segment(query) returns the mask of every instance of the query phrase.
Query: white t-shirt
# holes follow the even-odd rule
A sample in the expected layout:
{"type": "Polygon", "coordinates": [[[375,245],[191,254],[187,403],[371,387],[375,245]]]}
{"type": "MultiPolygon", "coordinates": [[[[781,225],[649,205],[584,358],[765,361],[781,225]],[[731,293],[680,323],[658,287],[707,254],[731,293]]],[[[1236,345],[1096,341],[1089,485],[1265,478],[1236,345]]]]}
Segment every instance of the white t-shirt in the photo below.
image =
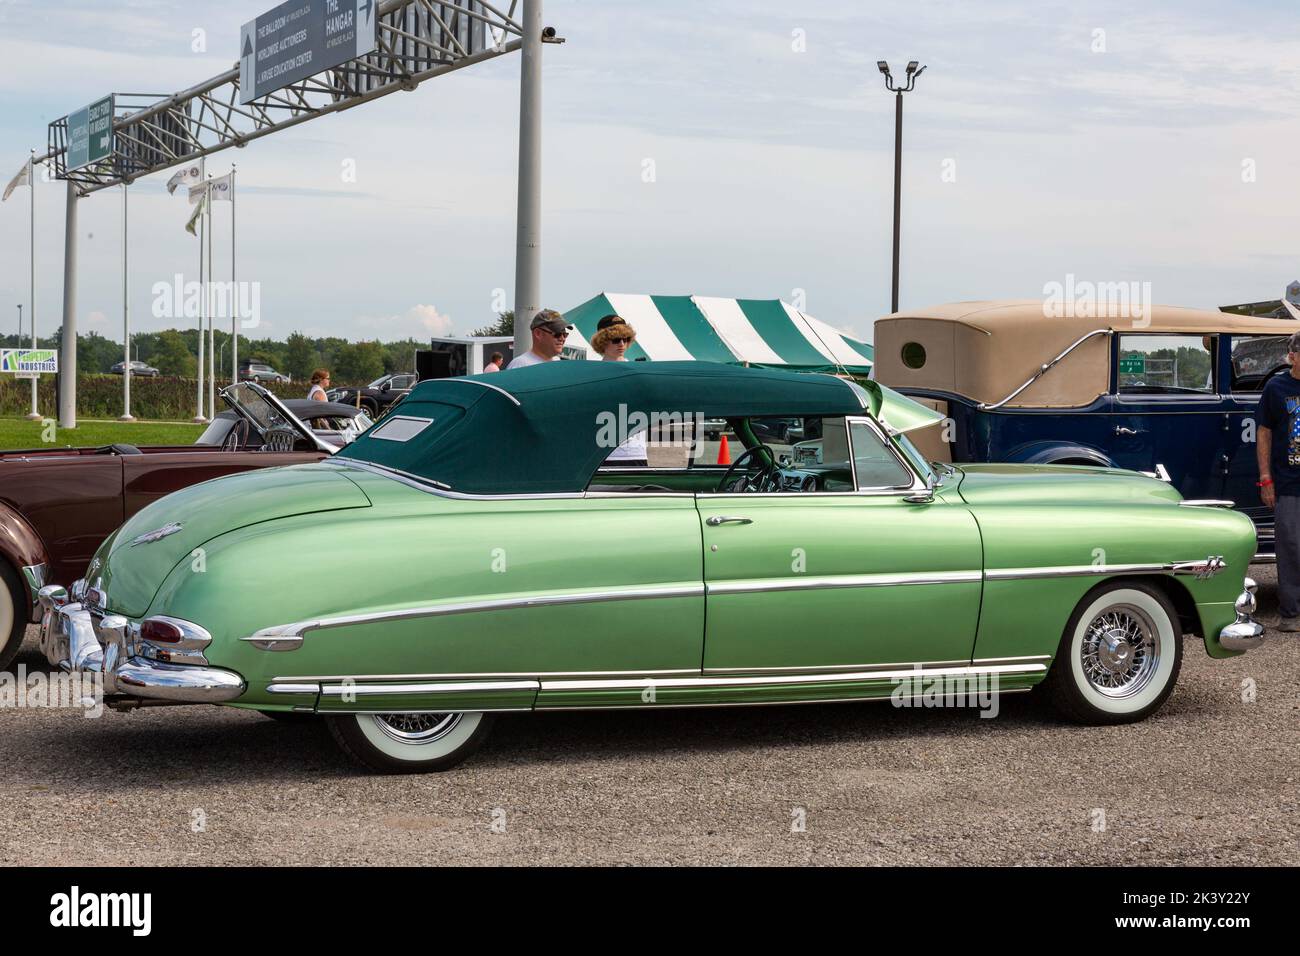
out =
{"type": "Polygon", "coordinates": [[[310,400],[316,399],[314,400],[326,401],[327,397],[326,393],[322,386],[318,384],[313,384],[310,389],[307,398],[310,400]]]}
{"type": "Polygon", "coordinates": [[[525,367],[556,360],[554,358],[550,359],[543,358],[530,350],[521,355],[514,358],[507,367],[507,370],[525,367]]]}

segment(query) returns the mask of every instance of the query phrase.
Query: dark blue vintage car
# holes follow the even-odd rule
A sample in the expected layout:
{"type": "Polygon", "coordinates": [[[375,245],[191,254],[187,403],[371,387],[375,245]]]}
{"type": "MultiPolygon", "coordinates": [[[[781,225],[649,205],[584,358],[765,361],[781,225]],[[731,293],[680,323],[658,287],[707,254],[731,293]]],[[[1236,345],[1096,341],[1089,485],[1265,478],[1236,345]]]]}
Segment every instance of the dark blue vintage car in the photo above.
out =
{"type": "Polygon", "coordinates": [[[928,429],[924,451],[934,459],[957,462],[1014,462],[1115,467],[1152,473],[1171,481],[1187,499],[1229,500],[1256,522],[1261,560],[1273,559],[1273,515],[1260,503],[1255,456],[1255,412],[1263,385],[1274,374],[1286,374],[1287,337],[1300,329],[1300,321],[1162,306],[1133,309],[1089,309],[1066,304],[1059,316],[1041,300],[962,302],[890,315],[875,322],[876,379],[937,409],[949,419],[941,429],[928,429]]]}

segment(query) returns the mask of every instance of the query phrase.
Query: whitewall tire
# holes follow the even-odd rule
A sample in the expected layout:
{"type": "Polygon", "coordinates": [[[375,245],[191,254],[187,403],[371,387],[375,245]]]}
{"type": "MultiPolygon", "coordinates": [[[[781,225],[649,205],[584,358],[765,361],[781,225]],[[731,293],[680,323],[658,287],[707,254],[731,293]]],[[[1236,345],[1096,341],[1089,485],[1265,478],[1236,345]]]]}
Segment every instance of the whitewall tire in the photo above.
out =
{"type": "Polygon", "coordinates": [[[27,621],[27,612],[24,595],[18,576],[5,561],[0,560],[0,670],[6,670],[16,655],[24,639],[27,621]]]}
{"type": "Polygon", "coordinates": [[[1058,709],[1073,720],[1091,724],[1116,724],[1141,720],[1158,709],[1173,691],[1181,665],[1182,635],[1177,613],[1166,596],[1157,589],[1141,583],[1110,582],[1090,591],[1071,615],[1045,686],[1058,709]]]}
{"type": "Polygon", "coordinates": [[[370,769],[388,773],[414,773],[446,770],[462,762],[481,746],[490,730],[493,715],[480,712],[404,714],[352,714],[327,716],[327,723],[336,741],[345,752],[370,769]]]}

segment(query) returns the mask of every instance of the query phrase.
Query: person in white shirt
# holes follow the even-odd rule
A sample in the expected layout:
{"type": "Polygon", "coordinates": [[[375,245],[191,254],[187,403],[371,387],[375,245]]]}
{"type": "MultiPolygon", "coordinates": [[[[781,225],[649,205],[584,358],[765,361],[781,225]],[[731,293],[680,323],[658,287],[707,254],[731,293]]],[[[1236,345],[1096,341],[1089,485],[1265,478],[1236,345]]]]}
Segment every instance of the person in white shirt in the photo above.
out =
{"type": "MultiPolygon", "coordinates": [[[[592,347],[602,357],[602,361],[627,362],[626,351],[635,340],[635,332],[625,320],[616,314],[609,314],[598,321],[596,334],[592,338],[592,347]]],[[[606,459],[605,464],[621,467],[647,466],[647,435],[644,429],[627,437],[606,459]]]]}
{"type": "Polygon", "coordinates": [[[324,369],[316,369],[313,373],[310,380],[311,384],[307,398],[310,400],[327,401],[328,399],[326,391],[330,384],[330,374],[328,370],[324,369]]]}
{"type": "Polygon", "coordinates": [[[530,351],[516,357],[507,365],[507,370],[511,370],[558,360],[572,326],[566,323],[562,315],[554,310],[545,309],[538,312],[531,321],[532,345],[530,351]]]}

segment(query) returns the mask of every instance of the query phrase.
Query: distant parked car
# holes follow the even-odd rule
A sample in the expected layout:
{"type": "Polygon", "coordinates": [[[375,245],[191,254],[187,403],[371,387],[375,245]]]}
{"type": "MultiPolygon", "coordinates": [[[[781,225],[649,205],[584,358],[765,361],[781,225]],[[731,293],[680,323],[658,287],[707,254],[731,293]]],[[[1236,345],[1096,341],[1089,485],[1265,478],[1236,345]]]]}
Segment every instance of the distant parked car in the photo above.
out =
{"type": "Polygon", "coordinates": [[[327,393],[328,400],[344,404],[358,406],[367,412],[371,417],[376,419],[394,403],[406,395],[417,383],[417,376],[413,373],[392,373],[387,374],[359,389],[355,387],[341,387],[330,389],[327,393]]]}
{"type": "MultiPolygon", "coordinates": [[[[286,408],[311,429],[316,436],[328,444],[341,447],[349,443],[372,425],[373,421],[364,410],[351,406],[305,399],[291,399],[282,401],[286,408]]],[[[216,415],[194,444],[201,445],[223,445],[229,442],[238,444],[242,447],[251,445],[255,447],[260,443],[260,435],[242,435],[242,418],[234,409],[228,409],[216,415]],[[237,437],[231,437],[234,431],[237,437]]]]}
{"type": "Polygon", "coordinates": [[[242,381],[251,381],[261,383],[289,383],[291,380],[289,376],[279,372],[267,364],[259,363],[252,363],[241,367],[239,376],[242,381]]]}
{"type": "MultiPolygon", "coordinates": [[[[131,361],[131,375],[139,377],[158,377],[160,373],[158,369],[148,365],[141,361],[131,361]]],[[[110,373],[118,375],[124,374],[124,362],[119,362],[110,367],[110,373]]]]}

